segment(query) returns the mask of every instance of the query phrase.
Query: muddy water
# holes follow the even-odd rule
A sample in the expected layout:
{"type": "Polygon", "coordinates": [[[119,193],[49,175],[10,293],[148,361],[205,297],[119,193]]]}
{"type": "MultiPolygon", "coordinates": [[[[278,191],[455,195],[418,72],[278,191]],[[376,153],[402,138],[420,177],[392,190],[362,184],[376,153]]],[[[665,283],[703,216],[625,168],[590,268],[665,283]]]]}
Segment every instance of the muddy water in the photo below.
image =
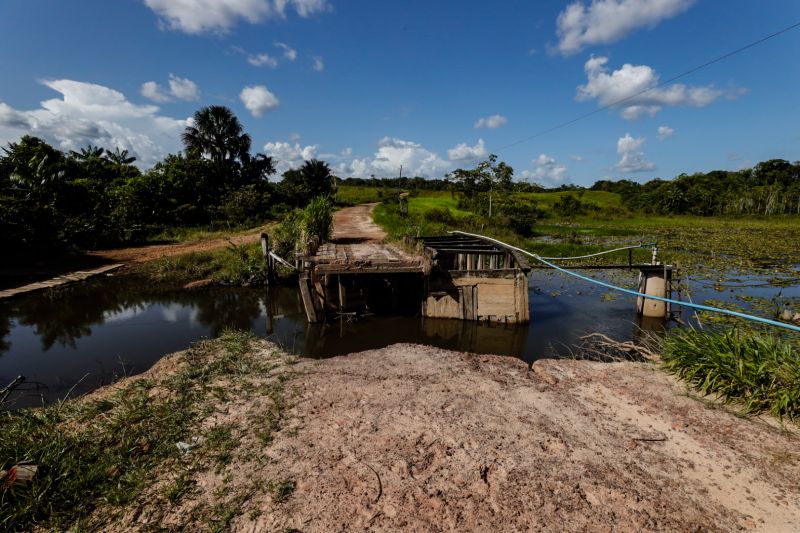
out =
{"type": "MultiPolygon", "coordinates": [[[[644,330],[664,330],[663,322],[638,323],[633,298],[613,296],[604,289],[572,282],[553,272],[535,271],[531,276],[530,302],[532,321],[528,326],[484,325],[459,321],[413,317],[372,317],[354,322],[339,320],[312,326],[306,322],[298,292],[293,286],[267,289],[208,288],[190,291],[155,287],[130,278],[110,277],[0,303],[0,389],[18,375],[25,375],[26,381],[10,398],[13,406],[36,405],[89,391],[122,376],[143,372],[165,354],[187,348],[193,341],[218,335],[225,327],[248,329],[283,346],[286,350],[310,357],[328,357],[404,342],[427,344],[455,350],[510,355],[529,362],[542,357],[569,356],[585,334],[598,331],[618,340],[635,339],[644,330]]],[[[763,299],[775,296],[800,298],[800,285],[778,288],[751,277],[743,281],[756,287],[721,287],[712,280],[697,280],[692,293],[696,302],[711,298],[730,300],[747,292],[763,299]]],[[[613,281],[632,287],[635,283],[635,273],[615,273],[613,281]]]]}

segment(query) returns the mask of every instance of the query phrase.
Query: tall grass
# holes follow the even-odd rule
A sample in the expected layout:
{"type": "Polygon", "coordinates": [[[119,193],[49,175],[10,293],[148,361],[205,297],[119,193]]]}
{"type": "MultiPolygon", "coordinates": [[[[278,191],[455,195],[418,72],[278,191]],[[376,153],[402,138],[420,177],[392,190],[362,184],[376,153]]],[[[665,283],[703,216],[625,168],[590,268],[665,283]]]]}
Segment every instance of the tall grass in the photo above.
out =
{"type": "Polygon", "coordinates": [[[800,420],[800,352],[791,343],[776,337],[733,329],[722,331],[703,331],[692,329],[681,329],[669,335],[663,342],[663,363],[667,370],[699,389],[702,393],[716,395],[728,402],[741,402],[750,414],[767,411],[780,419],[800,420]]]}

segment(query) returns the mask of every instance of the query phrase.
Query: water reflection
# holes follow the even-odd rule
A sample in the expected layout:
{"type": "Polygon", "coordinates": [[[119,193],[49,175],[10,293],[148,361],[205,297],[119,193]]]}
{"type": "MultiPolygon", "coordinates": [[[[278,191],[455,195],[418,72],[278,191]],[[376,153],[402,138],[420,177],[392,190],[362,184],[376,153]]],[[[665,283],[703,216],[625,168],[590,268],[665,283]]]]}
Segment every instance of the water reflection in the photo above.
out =
{"type": "MultiPolygon", "coordinates": [[[[609,298],[604,289],[573,282],[553,273],[538,271],[532,275],[529,295],[532,323],[526,326],[487,325],[455,320],[423,319],[413,316],[375,317],[350,323],[343,319],[312,325],[306,321],[298,291],[293,287],[262,289],[206,288],[190,291],[154,286],[129,278],[110,278],[66,287],[0,303],[0,387],[22,373],[30,382],[43,384],[38,393],[18,398],[18,405],[30,405],[59,398],[80,381],[75,393],[86,392],[120,375],[142,372],[165,354],[184,349],[199,338],[216,336],[226,327],[246,329],[281,344],[287,350],[310,357],[327,357],[385,346],[400,342],[425,344],[462,351],[511,355],[530,362],[543,357],[570,356],[584,334],[599,332],[621,341],[638,339],[643,330],[664,331],[663,321],[637,320],[634,300],[625,297],[609,298]]],[[[794,297],[800,296],[800,285],[789,289],[759,286],[746,289],[728,289],[723,296],[732,300],[746,290],[758,296],[790,291],[794,297]]],[[[692,293],[696,301],[721,297],[717,290],[697,284],[692,293]]],[[[617,283],[635,283],[635,272],[628,279],[614,278],[617,283]]],[[[693,316],[684,312],[684,321],[693,316]]]]}

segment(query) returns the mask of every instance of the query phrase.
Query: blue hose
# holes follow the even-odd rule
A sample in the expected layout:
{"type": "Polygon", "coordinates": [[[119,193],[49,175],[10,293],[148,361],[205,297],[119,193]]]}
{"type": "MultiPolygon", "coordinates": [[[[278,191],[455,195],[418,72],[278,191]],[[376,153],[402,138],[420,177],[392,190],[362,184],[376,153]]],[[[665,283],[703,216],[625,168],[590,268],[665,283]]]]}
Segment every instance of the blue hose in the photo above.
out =
{"type": "Polygon", "coordinates": [[[800,326],[796,326],[791,324],[730,310],[709,306],[684,302],[662,297],[654,296],[617,286],[576,273],[551,263],[537,255],[522,249],[485,236],[477,235],[458,231],[451,233],[458,233],[492,241],[505,247],[521,252],[554,269],[566,274],[588,282],[635,296],[653,300],[665,302],[688,307],[700,310],[725,314],[797,332],[800,332],[800,326]]]}

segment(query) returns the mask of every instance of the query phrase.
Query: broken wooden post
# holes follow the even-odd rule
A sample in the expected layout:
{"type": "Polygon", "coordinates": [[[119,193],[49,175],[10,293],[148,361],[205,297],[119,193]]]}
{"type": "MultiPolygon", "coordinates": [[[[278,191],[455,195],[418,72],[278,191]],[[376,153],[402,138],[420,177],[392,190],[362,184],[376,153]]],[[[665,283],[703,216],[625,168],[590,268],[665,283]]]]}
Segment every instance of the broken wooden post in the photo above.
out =
{"type": "Polygon", "coordinates": [[[266,284],[269,285],[274,283],[274,262],[270,254],[269,239],[268,234],[262,232],[260,237],[261,241],[262,254],[266,263],[266,284]]]}

